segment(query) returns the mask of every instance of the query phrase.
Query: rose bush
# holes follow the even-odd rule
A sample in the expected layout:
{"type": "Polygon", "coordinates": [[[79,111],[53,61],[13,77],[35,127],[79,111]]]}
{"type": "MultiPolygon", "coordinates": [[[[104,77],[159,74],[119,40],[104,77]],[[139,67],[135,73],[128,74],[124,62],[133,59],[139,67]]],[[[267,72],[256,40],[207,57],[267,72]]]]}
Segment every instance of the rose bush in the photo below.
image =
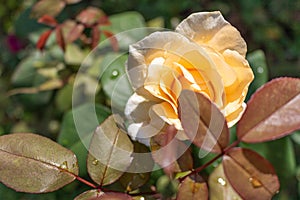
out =
{"type": "Polygon", "coordinates": [[[186,137],[178,117],[178,99],[180,92],[184,89],[192,90],[203,94],[213,101],[225,116],[229,127],[233,126],[240,118],[246,106],[244,102],[248,89],[249,85],[254,78],[253,73],[245,57],[247,49],[246,43],[241,36],[238,30],[225,20],[220,12],[200,12],[191,15],[181,22],[174,31],[155,32],[135,44],[131,45],[127,65],[127,73],[130,81],[135,92],[129,99],[126,106],[125,111],[126,116],[130,119],[128,130],[130,136],[144,143],[149,144],[149,138],[163,131],[166,125],[174,125],[178,131],[176,137],[179,139],[186,139],[186,137]]]}

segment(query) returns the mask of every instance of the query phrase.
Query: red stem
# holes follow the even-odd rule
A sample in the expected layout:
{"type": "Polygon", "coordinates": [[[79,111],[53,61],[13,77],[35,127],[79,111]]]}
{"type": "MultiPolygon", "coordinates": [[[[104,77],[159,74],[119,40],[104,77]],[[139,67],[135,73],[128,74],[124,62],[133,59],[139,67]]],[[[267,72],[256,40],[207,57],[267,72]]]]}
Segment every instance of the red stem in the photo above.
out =
{"type": "MultiPolygon", "coordinates": [[[[182,182],[185,178],[189,176],[200,172],[204,169],[210,165],[225,154],[234,147],[241,141],[237,140],[230,145],[225,148],[222,153],[221,153],[216,156],[211,160],[203,165],[195,169],[188,174],[183,177],[179,178],[179,181],[182,182]]],[[[81,182],[95,189],[97,189],[101,190],[103,188],[98,187],[92,183],[76,175],[75,174],[76,179],[81,182]]],[[[132,194],[130,194],[131,196],[148,195],[154,195],[158,194],[154,191],[149,191],[151,192],[144,192],[132,194]]],[[[104,191],[106,191],[106,190],[105,188],[104,191]]],[[[111,191],[109,190],[107,190],[107,191],[111,191]]]]}
{"type": "Polygon", "coordinates": [[[230,145],[225,148],[222,152],[223,153],[221,153],[214,157],[214,158],[203,165],[193,170],[188,174],[178,179],[181,183],[185,178],[189,176],[200,172],[204,169],[210,165],[225,154],[231,149],[237,145],[241,141],[237,140],[235,141],[230,145]]]}
{"type": "Polygon", "coordinates": [[[97,189],[97,186],[90,182],[78,176],[76,176],[76,179],[81,182],[95,189],[97,189]]]}

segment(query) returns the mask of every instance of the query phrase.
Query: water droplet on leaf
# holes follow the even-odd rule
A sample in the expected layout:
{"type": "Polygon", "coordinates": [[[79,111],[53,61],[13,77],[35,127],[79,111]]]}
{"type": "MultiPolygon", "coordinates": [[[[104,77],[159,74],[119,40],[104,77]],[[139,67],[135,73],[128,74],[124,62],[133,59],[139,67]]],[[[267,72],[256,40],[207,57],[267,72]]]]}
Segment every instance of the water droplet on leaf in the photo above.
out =
{"type": "Polygon", "coordinates": [[[227,185],[226,184],[226,181],[222,178],[221,177],[217,179],[218,183],[222,185],[223,186],[227,185]]]}
{"type": "Polygon", "coordinates": [[[68,169],[68,165],[67,161],[64,161],[60,166],[60,168],[64,169],[68,169]]]}
{"type": "Polygon", "coordinates": [[[250,176],[249,181],[255,189],[256,188],[263,186],[262,185],[262,184],[258,179],[251,177],[250,176]]]}
{"type": "Polygon", "coordinates": [[[100,160],[95,159],[92,163],[94,165],[98,165],[99,161],[100,160]]]}
{"type": "Polygon", "coordinates": [[[265,70],[261,67],[258,67],[257,70],[258,73],[263,73],[264,71],[265,70]]]}
{"type": "Polygon", "coordinates": [[[112,79],[114,79],[118,77],[119,73],[119,71],[117,70],[113,70],[111,76],[112,79]]]}

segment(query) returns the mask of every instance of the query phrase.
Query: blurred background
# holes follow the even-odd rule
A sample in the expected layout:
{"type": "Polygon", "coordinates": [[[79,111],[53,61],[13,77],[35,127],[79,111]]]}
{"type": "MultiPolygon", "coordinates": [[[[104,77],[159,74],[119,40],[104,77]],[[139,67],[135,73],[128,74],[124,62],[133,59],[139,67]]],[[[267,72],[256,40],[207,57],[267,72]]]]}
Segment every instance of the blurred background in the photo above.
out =
{"type": "MultiPolygon", "coordinates": [[[[84,165],[86,153],[80,143],[76,143],[76,132],[72,118],[72,112],[82,112],[90,109],[89,105],[79,106],[71,111],[72,103],[71,98],[75,75],[81,63],[91,50],[90,43],[75,40],[64,46],[65,53],[62,49],[62,42],[58,42],[54,34],[49,35],[42,52],[35,47],[42,34],[51,28],[38,22],[38,18],[45,12],[52,13],[58,24],[70,19],[75,19],[81,11],[91,6],[99,9],[97,14],[108,16],[111,23],[110,27],[102,29],[117,33],[131,28],[154,27],[162,27],[173,29],[183,19],[194,12],[220,10],[225,18],[240,31],[248,46],[248,53],[247,57],[256,76],[255,81],[251,84],[249,96],[259,87],[270,79],[283,76],[300,77],[300,0],[254,0],[248,1],[230,0],[167,0],[163,1],[143,0],[97,0],[71,1],[58,12],[54,11],[61,0],[54,0],[45,7],[37,5],[35,0],[12,0],[8,1],[0,0],[0,127],[0,135],[15,132],[32,132],[41,134],[56,140],[61,144],[75,151],[84,165]]],[[[300,199],[300,132],[273,142],[253,145],[242,144],[259,152],[272,162],[279,176],[281,184],[281,192],[273,199],[300,199]]],[[[99,89],[96,98],[98,104],[97,111],[99,118],[109,115],[111,100],[117,102],[120,110],[124,107],[126,99],[111,99],[112,95],[111,90],[117,82],[119,76],[124,74],[123,64],[127,57],[122,57],[117,60],[115,64],[99,83],[104,86],[99,89]]],[[[71,199],[88,188],[77,183],[72,184],[54,193],[39,195],[17,193],[0,184],[0,199],[12,200],[19,199],[71,199]]],[[[91,62],[98,64],[82,79],[82,85],[77,88],[80,92],[82,101],[89,99],[88,86],[97,82],[93,76],[93,70],[100,70],[96,67],[108,60],[119,56],[111,51],[96,58],[91,62]]],[[[132,91],[128,88],[120,88],[120,91],[125,91],[125,96],[129,96],[132,91]]],[[[120,44],[120,49],[125,51],[130,43],[120,44]]],[[[86,35],[90,35],[92,31],[88,29],[82,32],[86,35]]],[[[81,176],[86,176],[84,169],[81,176]]],[[[143,34],[136,37],[144,37],[143,34]]]]}

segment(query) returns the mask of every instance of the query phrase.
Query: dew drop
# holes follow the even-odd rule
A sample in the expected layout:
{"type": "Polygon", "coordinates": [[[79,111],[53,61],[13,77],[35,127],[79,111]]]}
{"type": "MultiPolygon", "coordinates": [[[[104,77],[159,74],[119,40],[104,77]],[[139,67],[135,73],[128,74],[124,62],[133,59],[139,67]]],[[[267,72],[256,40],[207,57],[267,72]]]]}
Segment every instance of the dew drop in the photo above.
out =
{"type": "Polygon", "coordinates": [[[226,185],[226,181],[222,178],[221,177],[217,179],[217,181],[220,185],[225,186],[226,185]]]}
{"type": "Polygon", "coordinates": [[[60,166],[60,168],[64,169],[68,169],[68,165],[67,161],[64,161],[60,166]]]}
{"type": "Polygon", "coordinates": [[[98,165],[99,161],[100,160],[94,159],[96,160],[93,160],[92,164],[94,165],[98,165]]]}
{"type": "Polygon", "coordinates": [[[264,71],[265,70],[261,67],[258,67],[257,70],[258,73],[263,73],[264,71]]]}
{"type": "Polygon", "coordinates": [[[262,186],[262,184],[258,179],[251,177],[250,176],[249,181],[252,185],[254,188],[258,188],[262,186]]]}
{"type": "Polygon", "coordinates": [[[119,75],[119,71],[117,70],[113,70],[111,76],[112,79],[114,79],[118,77],[119,75]]]}

